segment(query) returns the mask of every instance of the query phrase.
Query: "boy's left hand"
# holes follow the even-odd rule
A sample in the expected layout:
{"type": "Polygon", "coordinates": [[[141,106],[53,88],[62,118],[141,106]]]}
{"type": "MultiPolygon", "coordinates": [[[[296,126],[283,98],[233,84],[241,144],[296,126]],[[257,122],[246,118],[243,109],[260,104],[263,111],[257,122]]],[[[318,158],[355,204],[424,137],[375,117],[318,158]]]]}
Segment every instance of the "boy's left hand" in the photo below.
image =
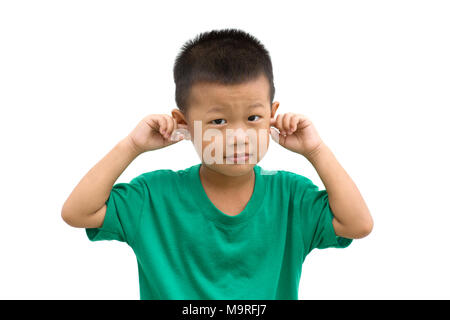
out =
{"type": "Polygon", "coordinates": [[[270,118],[270,129],[271,137],[279,144],[287,149],[300,154],[307,158],[320,148],[323,143],[317,131],[311,121],[303,115],[292,113],[287,113],[283,114],[279,114],[276,118],[270,118]],[[273,127],[277,128],[279,131],[278,133],[273,127]]]}

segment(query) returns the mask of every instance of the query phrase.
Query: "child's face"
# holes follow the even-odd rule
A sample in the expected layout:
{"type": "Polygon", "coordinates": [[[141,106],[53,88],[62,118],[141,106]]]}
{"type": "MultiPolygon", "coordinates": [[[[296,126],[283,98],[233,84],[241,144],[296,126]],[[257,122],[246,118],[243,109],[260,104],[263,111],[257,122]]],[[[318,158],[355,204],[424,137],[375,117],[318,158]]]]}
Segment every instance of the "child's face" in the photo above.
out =
{"type": "Polygon", "coordinates": [[[182,116],[178,109],[173,109],[179,119],[180,115],[188,126],[192,142],[201,158],[203,164],[215,171],[230,176],[237,176],[247,173],[262,159],[268,148],[270,137],[270,118],[273,118],[278,107],[279,103],[274,101],[271,112],[269,93],[269,84],[266,77],[262,75],[258,78],[249,82],[237,85],[225,85],[209,83],[199,83],[194,85],[191,90],[190,97],[191,102],[186,117],[182,116]],[[234,154],[249,153],[248,159],[233,159],[234,154]]]}

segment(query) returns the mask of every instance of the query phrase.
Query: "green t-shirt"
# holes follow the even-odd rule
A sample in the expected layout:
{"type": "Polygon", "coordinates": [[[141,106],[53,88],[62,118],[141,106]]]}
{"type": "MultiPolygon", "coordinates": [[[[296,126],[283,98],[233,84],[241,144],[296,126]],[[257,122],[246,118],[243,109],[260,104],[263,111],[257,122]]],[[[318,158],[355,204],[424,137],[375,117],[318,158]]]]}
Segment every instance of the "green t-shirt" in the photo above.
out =
{"type": "Polygon", "coordinates": [[[125,242],[133,249],[137,259],[141,299],[196,299],[215,300],[298,299],[298,289],[303,261],[309,252],[315,248],[321,249],[331,247],[343,248],[348,246],[353,240],[336,236],[332,223],[333,216],[329,204],[326,190],[320,190],[308,178],[289,171],[266,171],[258,165],[254,165],[255,185],[251,198],[242,212],[234,216],[227,215],[219,210],[209,199],[202,185],[199,174],[201,163],[182,170],[161,169],[139,175],[128,183],[118,183],[114,185],[107,201],[107,210],[102,228],[86,228],[86,234],[91,241],[114,240],[125,242]]]}

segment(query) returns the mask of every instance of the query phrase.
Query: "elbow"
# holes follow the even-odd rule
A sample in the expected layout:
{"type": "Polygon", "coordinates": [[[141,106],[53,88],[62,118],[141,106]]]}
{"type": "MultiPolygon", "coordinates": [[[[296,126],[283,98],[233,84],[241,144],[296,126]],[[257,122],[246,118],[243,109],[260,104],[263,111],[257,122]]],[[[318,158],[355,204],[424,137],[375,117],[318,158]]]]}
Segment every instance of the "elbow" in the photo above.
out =
{"type": "Polygon", "coordinates": [[[63,208],[61,211],[61,217],[64,222],[70,226],[75,227],[76,225],[75,218],[74,220],[74,215],[69,211],[63,207],[63,208]]]}
{"type": "Polygon", "coordinates": [[[358,231],[355,238],[363,238],[367,236],[372,232],[374,224],[373,221],[369,214],[370,219],[361,225],[358,229],[358,231]]]}
{"type": "Polygon", "coordinates": [[[372,232],[374,224],[371,216],[368,212],[368,214],[364,216],[360,216],[359,220],[352,223],[347,224],[343,224],[334,216],[334,227],[337,235],[343,237],[353,239],[358,239],[363,238],[367,236],[372,232]]]}
{"type": "Polygon", "coordinates": [[[61,213],[61,217],[63,221],[69,225],[71,225],[72,221],[71,217],[70,216],[66,211],[62,210],[61,213]]]}

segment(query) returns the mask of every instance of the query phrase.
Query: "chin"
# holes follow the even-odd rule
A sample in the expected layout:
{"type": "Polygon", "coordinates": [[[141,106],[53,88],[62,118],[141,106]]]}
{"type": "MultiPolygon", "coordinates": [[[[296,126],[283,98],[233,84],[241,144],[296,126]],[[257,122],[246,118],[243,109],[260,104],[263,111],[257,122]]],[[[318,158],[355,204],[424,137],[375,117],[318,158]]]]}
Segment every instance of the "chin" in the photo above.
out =
{"type": "Polygon", "coordinates": [[[223,164],[216,164],[218,163],[210,164],[205,164],[208,168],[214,171],[227,176],[240,176],[248,173],[254,169],[255,163],[245,163],[241,164],[237,163],[232,163],[228,164],[224,162],[223,164]]]}

